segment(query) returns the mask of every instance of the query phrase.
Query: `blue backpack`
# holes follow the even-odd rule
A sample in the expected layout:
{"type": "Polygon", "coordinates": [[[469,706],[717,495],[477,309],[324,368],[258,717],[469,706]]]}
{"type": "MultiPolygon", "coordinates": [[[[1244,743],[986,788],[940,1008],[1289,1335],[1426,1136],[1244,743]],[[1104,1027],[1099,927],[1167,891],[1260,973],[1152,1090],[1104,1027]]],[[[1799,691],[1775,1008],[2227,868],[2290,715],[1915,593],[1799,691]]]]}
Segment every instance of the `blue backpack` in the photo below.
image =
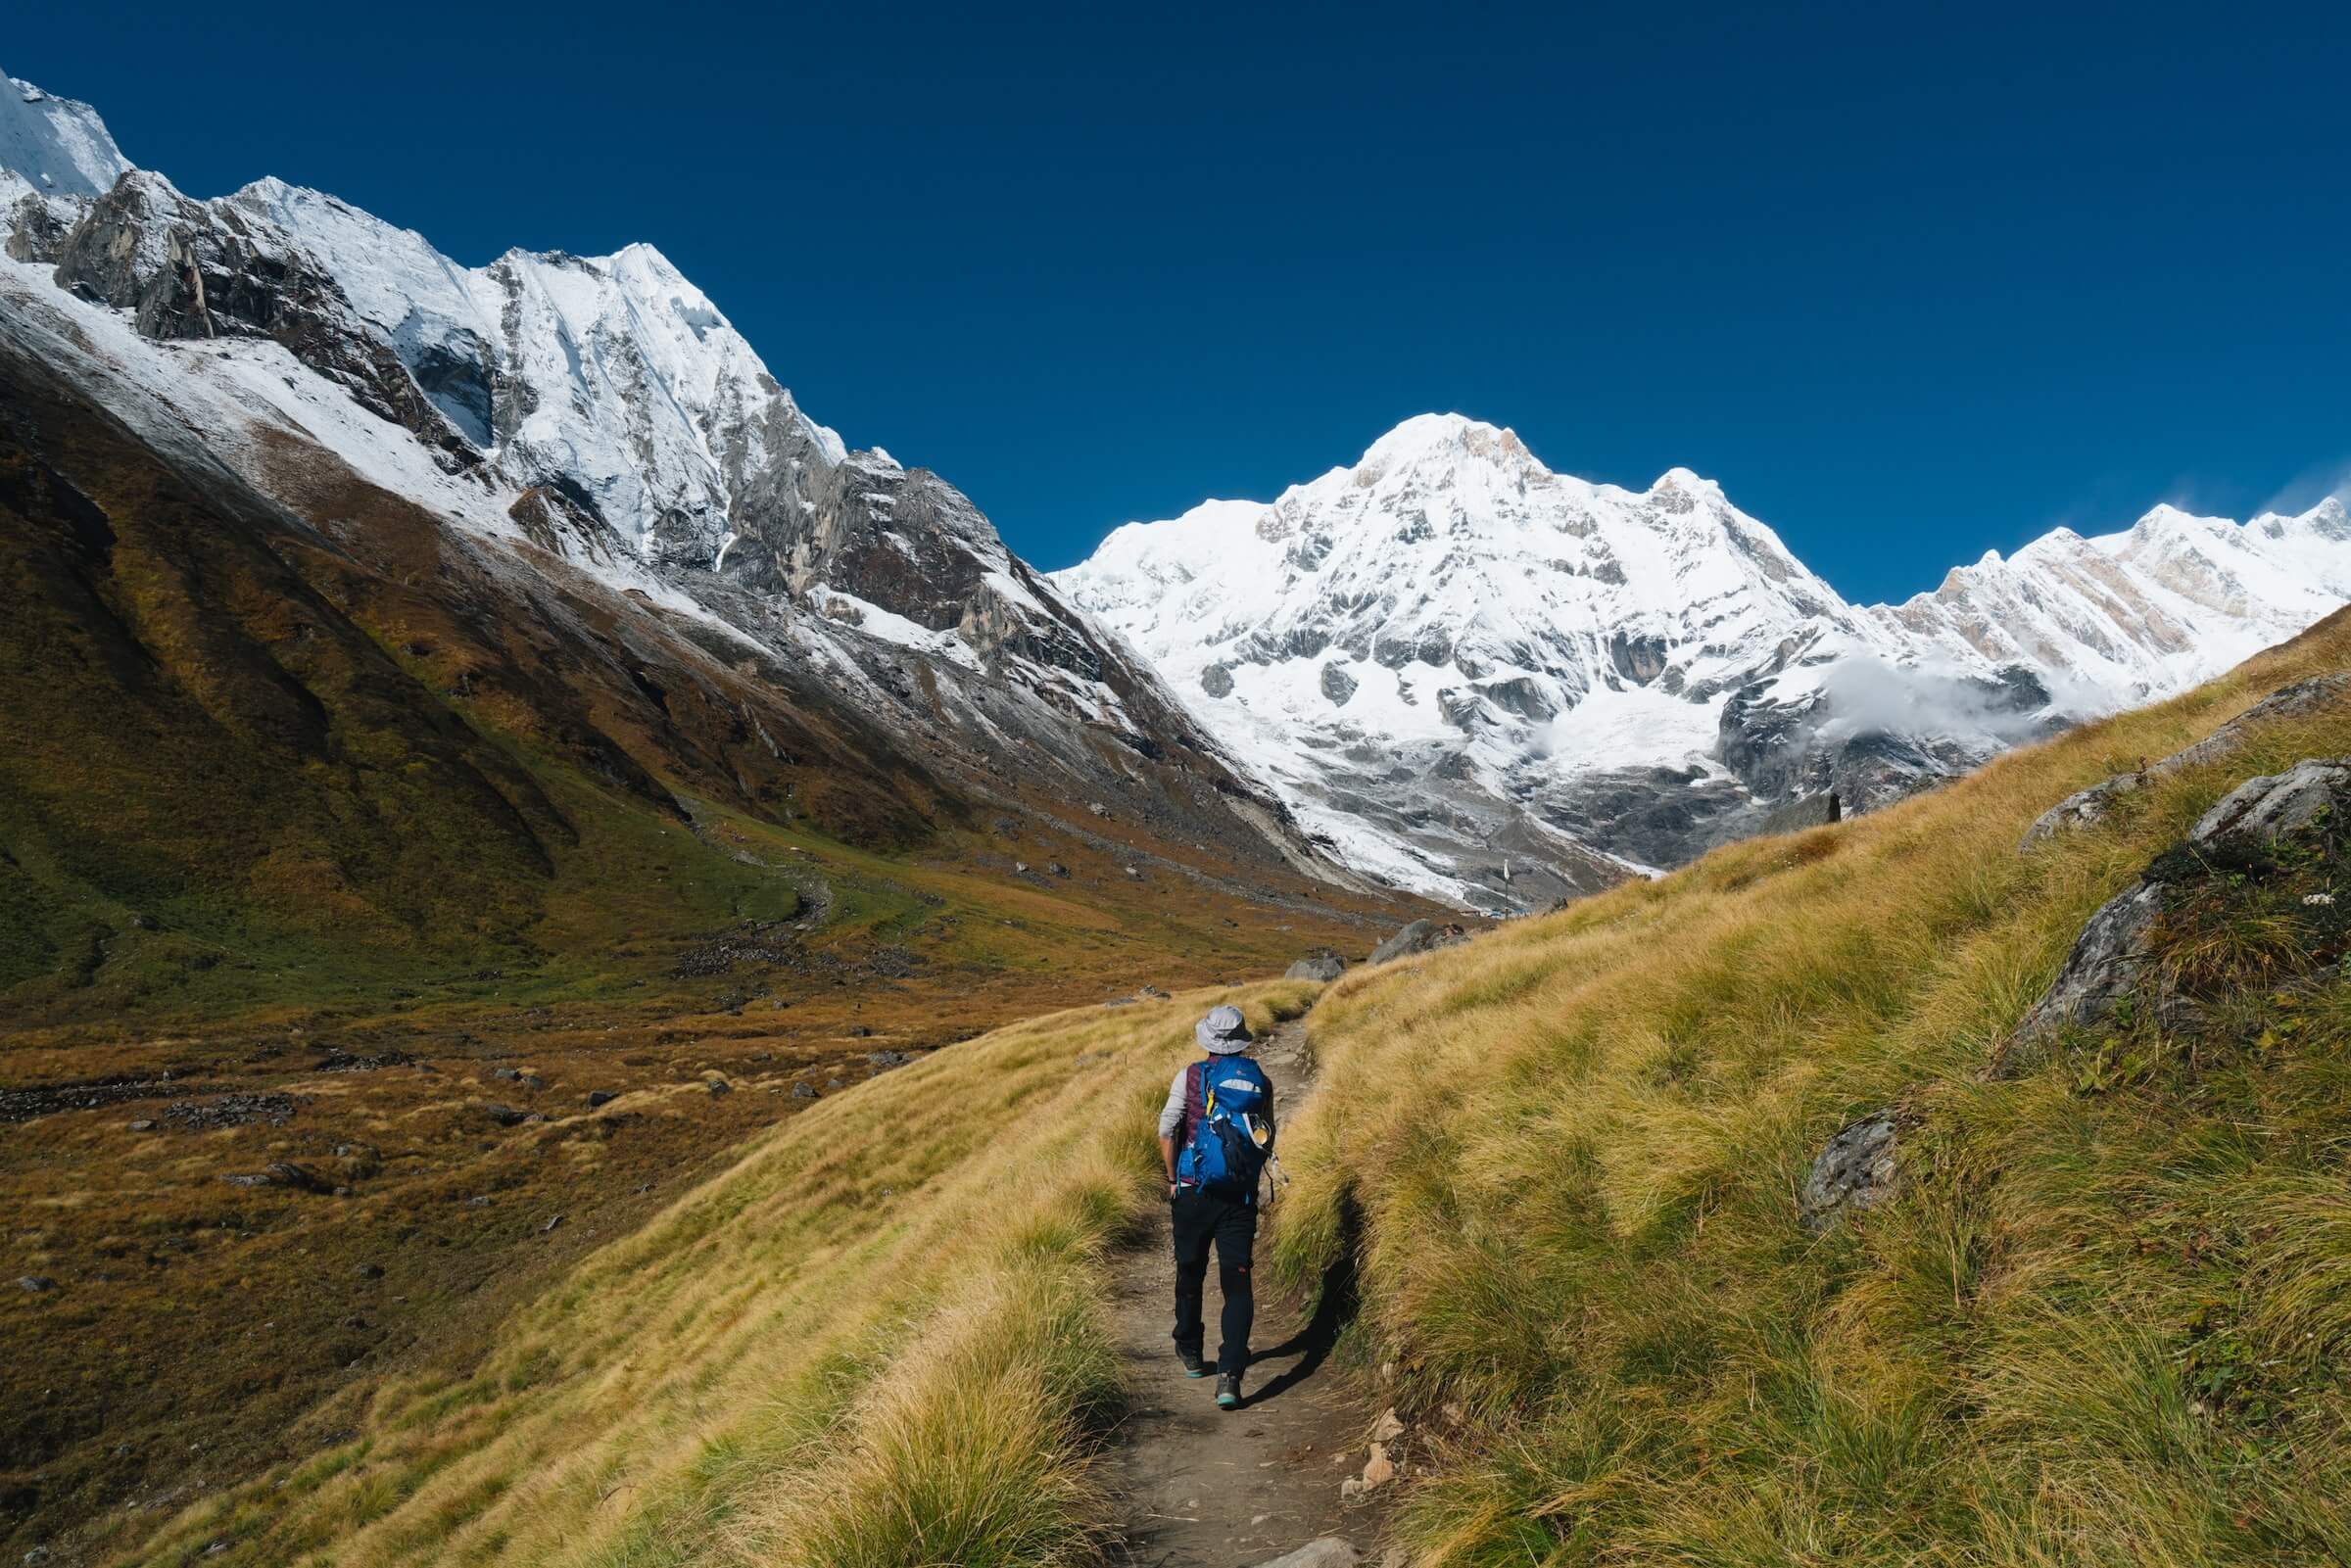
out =
{"type": "Polygon", "coordinates": [[[1178,1180],[1214,1197],[1254,1203],[1261,1174],[1270,1156],[1273,1135],[1271,1083],[1256,1061],[1242,1056],[1219,1056],[1195,1065],[1204,1112],[1195,1118],[1177,1162],[1178,1180]]]}

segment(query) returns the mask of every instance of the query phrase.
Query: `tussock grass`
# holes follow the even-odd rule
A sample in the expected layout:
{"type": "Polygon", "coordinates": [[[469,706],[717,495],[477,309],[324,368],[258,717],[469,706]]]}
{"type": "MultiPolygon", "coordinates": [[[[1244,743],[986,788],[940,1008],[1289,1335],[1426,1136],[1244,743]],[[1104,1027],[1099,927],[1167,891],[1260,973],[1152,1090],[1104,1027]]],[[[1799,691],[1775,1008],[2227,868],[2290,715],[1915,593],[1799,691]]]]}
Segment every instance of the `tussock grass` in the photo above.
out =
{"type": "MultiPolygon", "coordinates": [[[[2308,755],[2351,752],[2351,720],[2281,725],[2225,763],[2156,782],[2102,826],[2020,854],[2024,827],[2071,790],[2194,740],[2280,684],[2351,665],[2351,617],[2340,617],[2185,698],[2078,731],[1888,811],[1799,835],[1733,845],[1657,883],[1634,885],[1414,963],[1349,975],[1316,1009],[1319,1099],[1284,1137],[1295,1189],[1277,1222],[1273,1267],[1299,1282],[1319,1276],[1360,1212],[1364,1344],[1439,1449],[1399,1528],[1426,1564],[1742,1563],[2131,1564],[2341,1562],[2351,1549],[2351,1001],[2327,950],[2315,978],[2300,881],[2258,892],[2228,867],[2163,938],[2174,977],[2205,1006],[2192,1032],[2139,1014],[2077,1035],[2010,1078],[1983,1070],[2089,916],[2234,783],[2308,755]],[[1796,1198],[1814,1154],[1848,1119],[1892,1105],[1906,1111],[1901,1200],[1815,1239],[1797,1224],[1796,1198]]],[[[2340,872],[2313,859],[2292,874],[2335,886],[2340,872]]]]}
{"type": "Polygon", "coordinates": [[[1150,1122],[1172,1068],[1190,1053],[1190,1022],[1214,1000],[1235,1000],[1260,1027],[1304,1011],[1317,987],[1280,982],[1117,1010],[1083,1009],[998,1030],[832,1097],[751,1144],[742,1160],[634,1235],[605,1247],[504,1327],[488,1362],[465,1379],[415,1381],[379,1390],[349,1442],[184,1513],[125,1555],[129,1562],[170,1563],[220,1543],[209,1561],[233,1564],[541,1563],[621,1568],[673,1564],[1078,1564],[1096,1554],[1106,1516],[1086,1460],[1119,1389],[1116,1356],[1106,1329],[1104,1254],[1152,1199],[1150,1122]]]}

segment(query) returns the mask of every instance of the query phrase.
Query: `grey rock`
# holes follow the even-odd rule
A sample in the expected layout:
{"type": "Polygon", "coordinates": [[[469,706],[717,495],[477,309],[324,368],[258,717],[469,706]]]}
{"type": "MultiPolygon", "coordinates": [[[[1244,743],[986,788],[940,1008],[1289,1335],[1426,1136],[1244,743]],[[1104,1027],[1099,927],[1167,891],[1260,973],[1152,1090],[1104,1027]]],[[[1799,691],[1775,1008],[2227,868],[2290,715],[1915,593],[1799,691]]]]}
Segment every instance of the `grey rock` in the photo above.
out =
{"type": "Polygon", "coordinates": [[[2162,887],[2142,880],[2103,905],[2087,924],[2052,983],[2019,1022],[2012,1044],[2027,1045],[2039,1042],[2066,1024],[2089,1022],[2110,1013],[2118,1002],[2137,991],[2148,957],[2146,940],[2161,910],[2162,887]]]}
{"type": "Polygon", "coordinates": [[[355,1271],[360,1278],[370,1280],[381,1279],[386,1272],[381,1264],[371,1261],[359,1264],[355,1271]]]}
{"type": "Polygon", "coordinates": [[[1799,1196],[1799,1219],[1805,1230],[1819,1233],[1844,1214],[1875,1208],[1892,1197],[1898,1188],[1897,1118],[1893,1111],[1883,1111],[1849,1123],[1831,1138],[1817,1157],[1799,1196]]]}
{"type": "Polygon", "coordinates": [[[157,1123],[154,1119],[143,1118],[131,1121],[127,1125],[127,1130],[136,1133],[142,1133],[155,1130],[157,1123]]]}
{"type": "Polygon", "coordinates": [[[1835,790],[1800,797],[1771,810],[1756,827],[1757,835],[1762,836],[1789,833],[1837,823],[1842,819],[1842,804],[1835,790]]]}
{"type": "Polygon", "coordinates": [[[614,1092],[601,1090],[592,1090],[585,1096],[585,1103],[592,1110],[610,1103],[618,1097],[614,1092]]]}
{"type": "Polygon", "coordinates": [[[1234,683],[1228,666],[1221,662],[1213,662],[1203,669],[1200,676],[1201,689],[1211,697],[1220,698],[1229,695],[1234,689],[1234,683]]]}
{"type": "Polygon", "coordinates": [[[552,1215],[543,1223],[539,1230],[541,1234],[551,1233],[562,1225],[567,1217],[564,1213],[559,1212],[552,1215]]]}
{"type": "Polygon", "coordinates": [[[54,1280],[45,1276],[26,1275],[18,1277],[15,1283],[22,1290],[33,1294],[47,1293],[55,1288],[54,1280]]]}
{"type": "MultiPolygon", "coordinates": [[[[2144,877],[2101,907],[2087,923],[2048,990],[2030,1008],[2001,1051],[2001,1066],[2014,1069],[2022,1051],[2041,1043],[2066,1024],[2085,1024],[2110,1015],[2124,998],[2139,998],[2161,1012],[2173,1001],[2155,991],[2148,964],[2148,938],[2164,906],[2164,886],[2144,877]]],[[[2304,760],[2282,774],[2247,780],[2199,819],[2186,839],[2191,846],[2243,834],[2271,842],[2351,803],[2351,758],[2304,760]]]]}
{"type": "Polygon", "coordinates": [[[479,1108],[482,1114],[501,1126],[514,1126],[530,1120],[533,1114],[511,1106],[494,1102],[485,1102],[479,1108]]]}
{"type": "Polygon", "coordinates": [[[914,1059],[910,1054],[892,1049],[880,1050],[869,1054],[866,1060],[878,1069],[887,1070],[910,1064],[914,1059]]]}
{"type": "Polygon", "coordinates": [[[2118,774],[2069,796],[2045,812],[2029,827],[2019,843],[2019,852],[2031,850],[2066,832],[2098,824],[2109,815],[2116,801],[2141,787],[2147,776],[2136,773],[2118,774]]]}
{"type": "Polygon", "coordinates": [[[1363,1560],[1361,1553],[1349,1543],[1341,1538],[1323,1536],[1280,1556],[1261,1563],[1257,1568],[1353,1568],[1363,1560]]]}
{"type": "Polygon", "coordinates": [[[1459,925],[1440,925],[1424,919],[1410,923],[1376,947],[1366,961],[1367,966],[1374,966],[1424,953],[1464,941],[1467,935],[1459,925]]]}
{"type": "Polygon", "coordinates": [[[1321,949],[1302,957],[1291,965],[1285,973],[1284,978],[1327,982],[1339,978],[1347,969],[1346,961],[1330,949],[1321,949]]]}
{"type": "Polygon", "coordinates": [[[722,1096],[733,1092],[733,1085],[723,1078],[713,1078],[706,1081],[706,1091],[713,1096],[722,1096]]]}
{"type": "Polygon", "coordinates": [[[2137,771],[2116,775],[2070,796],[2046,812],[2029,828],[2020,843],[2020,850],[2030,850],[2063,832],[2103,822],[2117,800],[2140,788],[2150,780],[2223,759],[2239,749],[2258,728],[2283,720],[2311,716],[2351,702],[2351,674],[2316,677],[2279,689],[2213,732],[2209,736],[2137,771]]]}
{"type": "Polygon", "coordinates": [[[1324,663],[1319,674],[1319,689],[1323,696],[1335,706],[1344,706],[1356,691],[1359,683],[1337,661],[1324,663]]]}
{"type": "Polygon", "coordinates": [[[819,1091],[810,1083],[803,1081],[792,1084],[791,1092],[792,1098],[800,1100],[813,1100],[819,1097],[819,1091]]]}
{"type": "Polygon", "coordinates": [[[2283,774],[2247,780],[2200,818],[2189,835],[2192,842],[2203,842],[2233,834],[2246,834],[2269,842],[2306,827],[2339,808],[2351,790],[2351,758],[2312,759],[2301,761],[2283,774]]]}

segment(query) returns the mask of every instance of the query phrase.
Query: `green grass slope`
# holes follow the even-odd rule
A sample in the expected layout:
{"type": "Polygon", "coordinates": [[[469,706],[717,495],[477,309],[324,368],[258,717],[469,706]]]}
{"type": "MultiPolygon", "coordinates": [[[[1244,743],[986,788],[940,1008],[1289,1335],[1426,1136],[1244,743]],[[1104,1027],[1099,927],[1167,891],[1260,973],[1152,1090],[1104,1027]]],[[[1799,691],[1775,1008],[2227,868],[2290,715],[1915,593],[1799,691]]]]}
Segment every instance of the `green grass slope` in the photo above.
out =
{"type": "Polygon", "coordinates": [[[344,1435],[313,1453],[167,1518],[118,1509],[97,1533],[129,1562],[237,1565],[513,1563],[637,1568],[686,1564],[955,1565],[1051,1568],[1093,1560],[1109,1514],[1086,1460],[1121,1394],[1107,1329],[1104,1254],[1153,1197],[1150,1130],[1169,1071],[1191,1052],[1191,1022],[1215,1000],[1238,1002],[1261,1029],[1306,1009],[1317,987],[1279,982],[1115,1010],[1084,1009],[1004,1028],[827,1100],[749,1144],[739,1161],[628,1239],[605,1246],[504,1325],[478,1367],[393,1380],[350,1400],[344,1435]]]}
{"type": "Polygon", "coordinates": [[[2179,748],[2288,681],[2351,667],[2351,617],[2341,616],[2201,690],[2008,757],[1943,790],[1841,826],[1729,847],[1657,883],[1630,886],[1416,963],[1348,976],[1312,1020],[1325,1088],[1284,1151],[1301,1188],[1279,1232],[1280,1266],[1303,1279],[1361,1245],[1364,1355],[1392,1366],[1393,1392],[1434,1446],[1401,1527],[1418,1561],[1435,1564],[2146,1564],[2342,1562],[2351,1538],[2351,988],[2329,894],[2351,900],[2331,832],[2268,857],[2172,857],[2182,894],[2156,933],[2165,974],[2203,1004],[2192,1026],[2131,1009],[2003,1075],[1987,1069],[2091,913],[2165,851],[2231,785],[2307,756],[2351,754],[2351,714],[2280,723],[2228,761],[2160,780],[2103,825],[2020,853],[2022,830],[2068,792],[2179,748]],[[1846,1122],[1893,1105],[1904,1111],[1899,1198],[1815,1237],[1799,1226],[1796,1199],[1816,1152],[1846,1122]]]}

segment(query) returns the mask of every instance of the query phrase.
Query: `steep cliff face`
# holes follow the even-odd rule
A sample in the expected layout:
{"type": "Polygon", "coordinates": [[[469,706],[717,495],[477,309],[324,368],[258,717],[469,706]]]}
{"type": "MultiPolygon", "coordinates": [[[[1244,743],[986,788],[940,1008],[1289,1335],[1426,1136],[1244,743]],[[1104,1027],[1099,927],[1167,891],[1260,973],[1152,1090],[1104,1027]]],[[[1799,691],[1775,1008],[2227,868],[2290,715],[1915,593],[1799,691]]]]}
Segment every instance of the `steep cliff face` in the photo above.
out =
{"type": "Polygon", "coordinates": [[[1896,606],[1850,606],[1712,483],[1677,468],[1641,493],[1589,483],[1546,469],[1511,432],[1452,415],[1407,420],[1358,460],[1265,503],[1211,501],[1173,521],[1124,526],[1055,583],[1132,641],[1200,716],[1344,855],[1409,886],[1487,908],[1525,908],[1757,831],[1782,805],[1834,791],[1846,809],[1868,809],[2068,722],[2180,689],[2310,624],[2351,596],[2351,534],[2338,503],[2242,526],[2158,508],[2128,533],[2094,541],[2064,533],[1953,573],[1939,592],[1896,606]]]}

